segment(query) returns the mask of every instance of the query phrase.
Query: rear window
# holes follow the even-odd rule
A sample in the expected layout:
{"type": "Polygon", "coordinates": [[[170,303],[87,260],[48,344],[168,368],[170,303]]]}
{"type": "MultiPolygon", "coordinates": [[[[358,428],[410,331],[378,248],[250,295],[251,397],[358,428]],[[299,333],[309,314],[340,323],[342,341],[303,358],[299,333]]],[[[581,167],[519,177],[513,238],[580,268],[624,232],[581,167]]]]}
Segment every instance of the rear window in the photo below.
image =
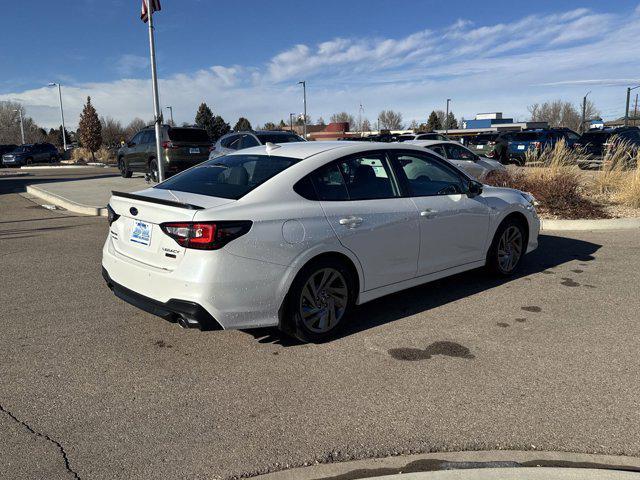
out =
{"type": "Polygon", "coordinates": [[[497,134],[495,135],[477,135],[479,136],[469,138],[468,143],[468,144],[475,145],[484,145],[488,143],[489,141],[493,141],[497,138],[497,134]]]}
{"type": "Polygon", "coordinates": [[[600,145],[606,142],[610,135],[610,133],[602,132],[589,132],[591,133],[586,133],[582,135],[581,139],[581,143],[587,144],[588,143],[593,144],[600,145]]]}
{"type": "Polygon", "coordinates": [[[181,142],[190,142],[205,143],[209,142],[208,136],[205,130],[201,129],[189,128],[171,128],[168,132],[169,139],[172,141],[181,142]]]}
{"type": "Polygon", "coordinates": [[[263,145],[268,142],[276,144],[279,143],[285,143],[300,142],[304,141],[300,136],[293,134],[255,134],[263,145]]]}
{"type": "Polygon", "coordinates": [[[416,138],[415,135],[399,135],[396,140],[399,142],[402,142],[414,140],[416,138]]]}
{"type": "Polygon", "coordinates": [[[300,159],[263,155],[240,155],[231,155],[210,160],[170,178],[155,188],[186,192],[230,199],[238,199],[295,163],[300,159]]]}
{"type": "Polygon", "coordinates": [[[509,138],[513,141],[534,141],[538,140],[541,136],[541,134],[540,133],[532,132],[516,132],[518,133],[513,133],[511,137],[509,138]]]}

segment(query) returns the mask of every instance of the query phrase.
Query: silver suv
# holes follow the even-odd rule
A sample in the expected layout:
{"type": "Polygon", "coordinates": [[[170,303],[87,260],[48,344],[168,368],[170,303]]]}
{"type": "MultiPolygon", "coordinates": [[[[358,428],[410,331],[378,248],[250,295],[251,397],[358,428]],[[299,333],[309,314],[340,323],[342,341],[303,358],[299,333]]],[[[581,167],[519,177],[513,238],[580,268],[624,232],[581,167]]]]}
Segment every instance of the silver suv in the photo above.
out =
{"type": "Polygon", "coordinates": [[[221,137],[216,143],[210,153],[209,160],[224,155],[228,153],[243,149],[266,144],[268,142],[276,144],[281,143],[302,142],[306,140],[292,132],[286,131],[241,131],[239,132],[231,132],[221,137]]]}

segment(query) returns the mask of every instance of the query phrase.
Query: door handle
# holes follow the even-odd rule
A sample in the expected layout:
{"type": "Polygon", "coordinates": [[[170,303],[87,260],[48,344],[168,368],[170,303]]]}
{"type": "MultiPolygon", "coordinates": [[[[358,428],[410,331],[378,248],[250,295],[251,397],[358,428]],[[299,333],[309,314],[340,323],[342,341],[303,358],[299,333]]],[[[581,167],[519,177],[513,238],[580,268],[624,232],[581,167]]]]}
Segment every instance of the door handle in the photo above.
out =
{"type": "Polygon", "coordinates": [[[347,226],[347,228],[354,228],[362,224],[363,220],[361,217],[360,217],[351,216],[346,218],[342,218],[339,220],[339,224],[342,225],[347,226]]]}
{"type": "Polygon", "coordinates": [[[432,218],[434,217],[437,212],[438,211],[430,209],[426,209],[422,211],[421,210],[420,215],[421,217],[432,218]]]}

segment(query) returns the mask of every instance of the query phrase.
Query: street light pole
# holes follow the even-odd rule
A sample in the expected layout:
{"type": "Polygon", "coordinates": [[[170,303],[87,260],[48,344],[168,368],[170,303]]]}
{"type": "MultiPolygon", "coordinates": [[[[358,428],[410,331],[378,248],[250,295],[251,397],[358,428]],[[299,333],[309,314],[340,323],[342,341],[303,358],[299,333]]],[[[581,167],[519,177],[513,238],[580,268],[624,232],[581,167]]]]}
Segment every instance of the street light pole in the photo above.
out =
{"type": "Polygon", "coordinates": [[[624,121],[624,126],[628,126],[629,120],[630,99],[631,91],[640,88],[640,85],[633,87],[627,87],[626,105],[624,121]]]}
{"type": "Polygon", "coordinates": [[[447,99],[446,102],[446,106],[445,125],[445,135],[448,134],[448,121],[449,109],[449,105],[451,101],[451,99],[447,99]]]}
{"type": "Polygon", "coordinates": [[[19,113],[20,123],[21,133],[21,137],[22,143],[24,146],[25,142],[25,139],[23,122],[23,118],[22,113],[20,109],[17,109],[13,111],[19,113]]]}
{"type": "Polygon", "coordinates": [[[582,119],[580,129],[580,134],[584,133],[585,128],[586,116],[586,106],[587,98],[591,91],[589,91],[583,98],[582,115],[582,119]]]}
{"type": "Polygon", "coordinates": [[[306,141],[307,137],[307,109],[306,88],[306,81],[301,81],[297,84],[302,84],[303,88],[303,101],[304,109],[303,116],[304,114],[303,122],[303,126],[304,138],[306,141]]]}
{"type": "Polygon", "coordinates": [[[65,126],[64,116],[63,109],[63,105],[61,93],[61,85],[58,83],[53,82],[48,84],[50,85],[48,86],[57,86],[58,88],[60,108],[61,117],[62,125],[63,149],[63,152],[66,152],[67,148],[65,126]]]}
{"type": "Polygon", "coordinates": [[[170,110],[170,116],[171,124],[174,125],[175,125],[173,115],[173,108],[172,106],[168,106],[164,108],[166,108],[170,110]]]}
{"type": "Polygon", "coordinates": [[[290,131],[293,132],[293,119],[294,115],[296,115],[295,113],[291,113],[289,114],[290,120],[290,131]]]}
{"type": "Polygon", "coordinates": [[[156,63],[154,30],[153,23],[153,12],[151,0],[145,0],[148,14],[148,29],[150,52],[151,73],[152,81],[152,87],[154,114],[155,133],[156,155],[157,168],[158,176],[157,181],[161,182],[165,180],[164,169],[164,164],[162,156],[161,139],[161,117],[159,105],[159,100],[156,63]]]}

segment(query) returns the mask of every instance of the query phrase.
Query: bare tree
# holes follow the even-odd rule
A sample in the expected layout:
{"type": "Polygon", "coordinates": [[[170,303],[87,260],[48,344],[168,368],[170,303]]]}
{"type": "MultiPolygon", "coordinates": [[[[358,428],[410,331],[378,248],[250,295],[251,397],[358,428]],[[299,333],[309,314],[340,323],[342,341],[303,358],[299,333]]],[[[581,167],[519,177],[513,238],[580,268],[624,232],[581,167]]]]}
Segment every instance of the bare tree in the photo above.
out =
{"type": "MultiPolygon", "coordinates": [[[[575,131],[579,131],[582,118],[582,110],[581,106],[578,108],[569,102],[561,100],[555,100],[541,103],[536,103],[527,107],[530,114],[530,120],[539,122],[546,121],[550,127],[564,127],[569,128],[575,131]]],[[[587,99],[585,117],[588,120],[600,115],[592,101],[587,99]]]]}
{"type": "Polygon", "coordinates": [[[119,146],[121,142],[127,140],[125,131],[120,122],[110,117],[103,117],[100,118],[100,122],[102,127],[102,132],[103,144],[108,147],[119,146]]]}
{"type": "Polygon", "coordinates": [[[381,129],[395,130],[399,130],[403,128],[402,118],[402,114],[400,112],[396,112],[392,110],[384,110],[379,113],[378,117],[381,129]]]}
{"type": "Polygon", "coordinates": [[[348,123],[350,127],[355,127],[356,123],[355,118],[350,114],[346,112],[341,112],[330,115],[330,121],[333,123],[348,123]]]}
{"type": "Polygon", "coordinates": [[[126,140],[130,140],[138,131],[144,128],[146,124],[143,120],[138,117],[136,117],[125,127],[124,131],[126,140]]]}
{"type": "Polygon", "coordinates": [[[0,144],[22,144],[20,121],[20,115],[18,111],[22,113],[25,138],[26,143],[43,142],[47,136],[47,132],[38,126],[31,117],[26,116],[24,107],[19,103],[11,101],[0,101],[0,144]]]}
{"type": "Polygon", "coordinates": [[[408,126],[408,129],[414,130],[414,131],[418,129],[419,128],[419,124],[417,120],[413,119],[408,126]]]}
{"type": "Polygon", "coordinates": [[[362,121],[362,123],[361,130],[365,132],[371,131],[372,129],[372,127],[370,121],[366,118],[365,117],[362,121]]]}

